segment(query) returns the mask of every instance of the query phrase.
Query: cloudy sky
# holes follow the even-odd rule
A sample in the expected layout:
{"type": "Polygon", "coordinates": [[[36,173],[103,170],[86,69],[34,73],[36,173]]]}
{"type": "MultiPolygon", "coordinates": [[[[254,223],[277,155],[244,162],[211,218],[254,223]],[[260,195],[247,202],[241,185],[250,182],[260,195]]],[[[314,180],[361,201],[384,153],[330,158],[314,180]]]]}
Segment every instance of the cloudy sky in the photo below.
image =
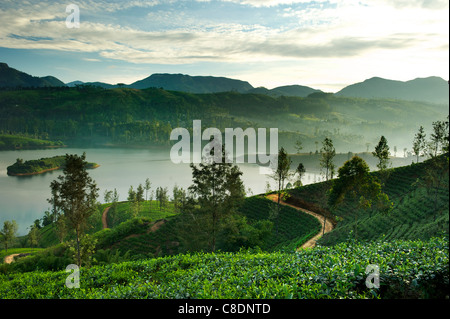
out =
{"type": "Polygon", "coordinates": [[[131,83],[155,73],[180,73],[194,75],[224,76],[244,80],[255,86],[271,88],[282,85],[299,84],[334,92],[347,85],[375,76],[398,80],[410,80],[418,77],[437,76],[449,80],[449,13],[448,0],[278,0],[152,0],[112,1],[100,0],[39,1],[1,0],[0,5],[0,62],[6,62],[12,67],[36,76],[52,75],[67,83],[74,80],[131,83]],[[80,28],[66,27],[66,19],[71,13],[66,12],[66,8],[71,2],[80,8],[80,28]]]}

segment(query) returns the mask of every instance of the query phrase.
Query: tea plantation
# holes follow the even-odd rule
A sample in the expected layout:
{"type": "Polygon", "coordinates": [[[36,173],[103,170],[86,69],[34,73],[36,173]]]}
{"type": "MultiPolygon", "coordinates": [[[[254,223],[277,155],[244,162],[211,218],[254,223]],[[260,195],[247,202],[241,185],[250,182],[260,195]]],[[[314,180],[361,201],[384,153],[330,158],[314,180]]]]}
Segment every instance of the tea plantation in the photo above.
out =
{"type": "Polygon", "coordinates": [[[236,253],[205,253],[186,254],[92,267],[80,270],[80,287],[69,289],[65,284],[68,273],[63,271],[51,272],[33,272],[22,274],[0,274],[0,298],[261,298],[424,298],[448,296],[449,274],[448,238],[434,238],[427,241],[378,241],[365,244],[350,242],[341,243],[332,247],[318,247],[301,251],[297,253],[250,251],[243,250],[236,253]],[[366,287],[366,267],[371,264],[379,267],[380,287],[366,287]]]}

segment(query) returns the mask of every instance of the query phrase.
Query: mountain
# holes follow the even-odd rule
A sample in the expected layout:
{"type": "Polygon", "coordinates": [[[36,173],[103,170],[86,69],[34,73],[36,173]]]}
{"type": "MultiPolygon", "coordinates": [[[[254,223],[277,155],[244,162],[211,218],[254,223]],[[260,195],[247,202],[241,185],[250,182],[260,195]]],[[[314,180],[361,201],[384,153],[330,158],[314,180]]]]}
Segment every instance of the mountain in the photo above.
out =
{"type": "Polygon", "coordinates": [[[137,81],[127,86],[128,88],[143,89],[151,87],[162,88],[166,90],[189,92],[190,93],[213,93],[230,91],[245,92],[253,88],[248,82],[223,77],[203,76],[192,76],[181,74],[152,74],[152,75],[142,80],[137,81]]]}
{"type": "Polygon", "coordinates": [[[71,87],[75,87],[77,85],[81,85],[85,83],[81,81],[73,81],[71,82],[66,83],[66,86],[71,87]]]}
{"type": "Polygon", "coordinates": [[[12,88],[19,87],[43,87],[66,86],[63,82],[56,78],[52,76],[39,77],[35,77],[28,74],[9,67],[6,63],[0,63],[0,87],[8,87],[12,88]]]}
{"type": "Polygon", "coordinates": [[[336,93],[337,96],[341,96],[367,98],[386,98],[432,102],[433,103],[449,103],[449,91],[448,82],[439,77],[416,78],[416,79],[405,82],[385,79],[378,77],[373,77],[362,82],[353,84],[348,86],[336,93]]]}
{"type": "Polygon", "coordinates": [[[318,92],[323,92],[306,86],[296,85],[290,85],[288,86],[283,86],[277,87],[273,89],[269,89],[262,87],[255,88],[248,91],[245,93],[249,93],[264,94],[275,97],[282,96],[287,96],[306,97],[310,94],[318,92]]]}

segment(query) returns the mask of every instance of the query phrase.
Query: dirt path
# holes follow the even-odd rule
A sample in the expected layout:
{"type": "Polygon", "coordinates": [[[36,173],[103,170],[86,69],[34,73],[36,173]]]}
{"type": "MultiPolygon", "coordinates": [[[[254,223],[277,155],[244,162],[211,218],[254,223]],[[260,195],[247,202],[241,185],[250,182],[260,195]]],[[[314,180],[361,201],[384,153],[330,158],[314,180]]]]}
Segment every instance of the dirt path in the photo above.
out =
{"type": "MultiPolygon", "coordinates": [[[[318,219],[321,225],[321,229],[317,235],[316,235],[305,243],[299,248],[311,248],[315,246],[318,239],[322,237],[323,232],[325,233],[330,232],[333,228],[332,224],[327,220],[325,223],[325,232],[324,229],[324,223],[325,219],[323,216],[319,214],[291,204],[287,203],[282,200],[279,200],[281,204],[289,206],[302,211],[313,216],[318,219]]],[[[279,201],[278,200],[278,195],[276,194],[271,194],[265,197],[275,202],[279,201]]]]}
{"type": "Polygon", "coordinates": [[[12,254],[5,257],[4,259],[4,263],[9,264],[13,262],[14,261],[14,257],[19,255],[19,253],[15,253],[17,254],[12,254]]]}
{"type": "Polygon", "coordinates": [[[103,229],[108,228],[107,223],[107,216],[108,212],[111,207],[112,206],[105,208],[102,214],[102,219],[103,229]]]}

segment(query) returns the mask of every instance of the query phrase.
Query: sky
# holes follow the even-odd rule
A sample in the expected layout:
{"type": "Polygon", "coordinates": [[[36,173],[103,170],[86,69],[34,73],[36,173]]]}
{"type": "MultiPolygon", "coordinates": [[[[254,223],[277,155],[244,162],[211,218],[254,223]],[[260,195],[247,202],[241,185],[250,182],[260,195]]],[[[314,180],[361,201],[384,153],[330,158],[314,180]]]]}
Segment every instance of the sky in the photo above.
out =
{"type": "Polygon", "coordinates": [[[177,73],[208,76],[223,76],[247,81],[255,87],[263,86],[270,89],[282,85],[300,84],[333,93],[346,86],[375,76],[389,79],[405,81],[420,77],[437,76],[449,80],[449,7],[448,0],[261,0],[151,0],[113,1],[99,0],[39,1],[1,0],[0,5],[0,62],[5,62],[11,67],[35,76],[53,75],[65,83],[77,80],[85,82],[99,81],[113,84],[120,83],[130,84],[154,73],[177,73]],[[79,7],[79,28],[69,28],[66,23],[67,17],[72,25],[74,11],[65,11],[70,3],[79,7]]]}

